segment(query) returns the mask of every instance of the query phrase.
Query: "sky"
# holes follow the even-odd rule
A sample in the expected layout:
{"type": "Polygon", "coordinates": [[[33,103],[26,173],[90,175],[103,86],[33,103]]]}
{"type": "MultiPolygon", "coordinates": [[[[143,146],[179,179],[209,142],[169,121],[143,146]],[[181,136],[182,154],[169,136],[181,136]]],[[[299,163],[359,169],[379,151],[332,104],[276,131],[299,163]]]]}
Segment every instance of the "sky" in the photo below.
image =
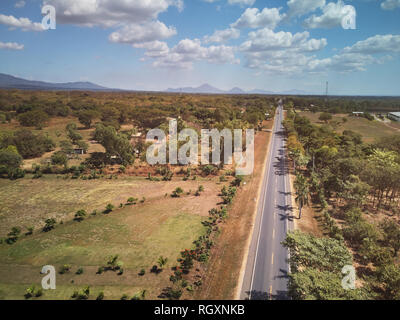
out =
{"type": "Polygon", "coordinates": [[[206,83],[224,90],[239,87],[245,90],[260,89],[277,92],[291,90],[299,90],[314,94],[325,94],[325,83],[329,80],[329,93],[333,95],[400,95],[400,0],[153,0],[0,0],[0,72],[32,80],[55,82],[90,81],[107,87],[134,90],[161,90],[190,86],[196,87],[206,83]],[[56,29],[44,28],[42,9],[45,5],[55,8],[56,29]]]}

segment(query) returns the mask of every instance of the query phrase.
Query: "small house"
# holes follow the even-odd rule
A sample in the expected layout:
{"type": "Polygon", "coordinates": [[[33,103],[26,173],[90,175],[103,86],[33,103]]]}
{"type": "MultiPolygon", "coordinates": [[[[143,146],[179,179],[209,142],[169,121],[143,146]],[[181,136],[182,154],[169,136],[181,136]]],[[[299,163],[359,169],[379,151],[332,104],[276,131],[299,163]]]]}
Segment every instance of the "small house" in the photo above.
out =
{"type": "Polygon", "coordinates": [[[400,122],[400,112],[391,112],[388,114],[388,118],[394,121],[396,121],[400,122]]]}

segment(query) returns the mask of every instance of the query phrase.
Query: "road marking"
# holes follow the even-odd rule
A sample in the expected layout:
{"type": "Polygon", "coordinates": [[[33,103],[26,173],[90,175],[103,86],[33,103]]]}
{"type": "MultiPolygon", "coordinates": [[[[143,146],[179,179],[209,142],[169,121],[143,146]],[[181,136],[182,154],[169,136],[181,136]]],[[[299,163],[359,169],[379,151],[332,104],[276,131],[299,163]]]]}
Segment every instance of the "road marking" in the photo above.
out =
{"type": "Polygon", "coordinates": [[[273,231],[273,240],[275,237],[275,228],[273,231]]]}
{"type": "Polygon", "coordinates": [[[271,263],[273,266],[274,262],[274,253],[272,253],[272,261],[271,263]]]}
{"type": "Polygon", "coordinates": [[[271,285],[269,290],[270,300],[272,300],[272,285],[271,285]]]}

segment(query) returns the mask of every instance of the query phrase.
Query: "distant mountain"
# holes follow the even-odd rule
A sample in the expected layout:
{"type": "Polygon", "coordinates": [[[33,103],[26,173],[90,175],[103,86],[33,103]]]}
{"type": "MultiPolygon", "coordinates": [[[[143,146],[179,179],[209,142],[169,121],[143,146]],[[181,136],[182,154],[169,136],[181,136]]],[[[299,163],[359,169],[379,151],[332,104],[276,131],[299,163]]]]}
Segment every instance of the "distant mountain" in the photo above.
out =
{"type": "Polygon", "coordinates": [[[234,88],[233,88],[229,91],[228,92],[228,93],[233,94],[246,94],[246,92],[240,88],[236,87],[234,88]]]}
{"type": "Polygon", "coordinates": [[[169,88],[168,87],[167,92],[178,93],[201,93],[220,94],[225,93],[224,91],[214,87],[208,84],[204,84],[198,87],[187,87],[172,89],[174,88],[169,88]]]}
{"type": "Polygon", "coordinates": [[[10,75],[0,73],[0,88],[7,89],[37,90],[74,90],[97,91],[108,91],[113,89],[106,88],[90,82],[80,82],[58,83],[51,83],[40,81],[33,81],[15,77],[10,75]]]}
{"type": "Polygon", "coordinates": [[[191,87],[173,88],[169,88],[165,91],[173,93],[187,93],[210,94],[256,94],[275,95],[279,94],[292,95],[307,95],[308,93],[304,91],[297,90],[293,90],[282,92],[276,92],[268,91],[260,89],[255,89],[250,91],[246,91],[238,87],[233,88],[229,91],[225,91],[212,86],[208,84],[204,84],[199,87],[191,87]]]}

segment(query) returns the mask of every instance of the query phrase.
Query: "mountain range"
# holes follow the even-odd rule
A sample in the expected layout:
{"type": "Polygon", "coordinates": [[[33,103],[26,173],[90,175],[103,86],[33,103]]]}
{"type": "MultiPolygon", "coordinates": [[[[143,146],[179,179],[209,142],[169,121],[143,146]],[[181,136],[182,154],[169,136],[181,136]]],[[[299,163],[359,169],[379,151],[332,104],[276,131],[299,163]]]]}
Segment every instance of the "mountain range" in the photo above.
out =
{"type": "Polygon", "coordinates": [[[113,90],[90,82],[79,82],[57,83],[52,83],[40,81],[33,81],[15,77],[7,74],[0,73],[0,88],[7,89],[37,90],[76,90],[99,91],[106,91],[113,90]]]}
{"type": "MultiPolygon", "coordinates": [[[[52,83],[41,81],[36,81],[28,80],[5,74],[0,73],[0,88],[5,89],[37,90],[61,90],[72,91],[76,90],[89,91],[124,91],[119,89],[113,89],[98,85],[91,82],[79,82],[57,83],[52,83]]],[[[246,91],[238,87],[235,87],[228,91],[222,90],[208,84],[204,84],[198,87],[169,88],[165,92],[176,93],[215,94],[260,94],[271,95],[275,94],[296,95],[305,95],[310,93],[298,90],[293,90],[281,92],[275,92],[258,89],[246,91]]]]}
{"type": "Polygon", "coordinates": [[[202,86],[196,87],[169,88],[165,91],[173,93],[186,93],[209,94],[259,94],[272,95],[276,94],[295,95],[305,95],[310,94],[304,91],[298,90],[291,90],[287,91],[279,92],[268,91],[260,89],[255,89],[250,91],[246,91],[238,87],[235,87],[227,91],[219,89],[208,84],[203,84],[202,86]]]}

